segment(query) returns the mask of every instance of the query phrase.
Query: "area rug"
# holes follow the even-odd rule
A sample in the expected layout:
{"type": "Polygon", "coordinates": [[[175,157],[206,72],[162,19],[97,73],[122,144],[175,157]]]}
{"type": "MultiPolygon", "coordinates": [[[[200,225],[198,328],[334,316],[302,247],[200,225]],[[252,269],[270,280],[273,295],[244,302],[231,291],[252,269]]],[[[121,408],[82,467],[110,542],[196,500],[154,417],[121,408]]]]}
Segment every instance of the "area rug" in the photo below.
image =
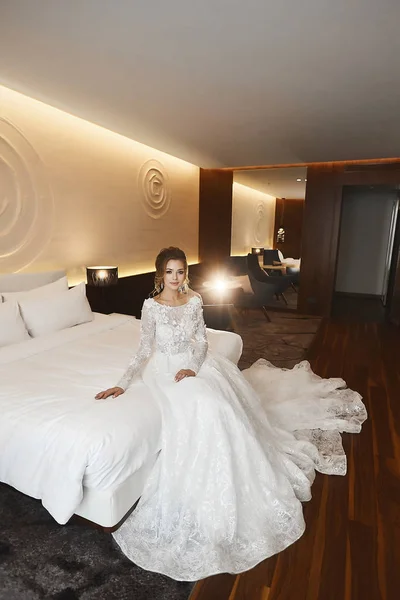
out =
{"type": "Polygon", "coordinates": [[[236,315],[234,322],[234,331],[243,337],[243,353],[238,365],[240,369],[247,368],[260,358],[265,358],[277,367],[290,368],[305,359],[309,348],[318,330],[321,319],[317,317],[308,316],[288,311],[268,311],[272,323],[268,322],[261,310],[250,310],[245,316],[236,315]]]}
{"type": "Polygon", "coordinates": [[[111,535],[79,523],[73,523],[63,526],[57,524],[39,502],[24,495],[7,486],[0,484],[0,600],[187,600],[195,584],[178,582],[162,575],[145,571],[137,567],[120,552],[111,535]]]}

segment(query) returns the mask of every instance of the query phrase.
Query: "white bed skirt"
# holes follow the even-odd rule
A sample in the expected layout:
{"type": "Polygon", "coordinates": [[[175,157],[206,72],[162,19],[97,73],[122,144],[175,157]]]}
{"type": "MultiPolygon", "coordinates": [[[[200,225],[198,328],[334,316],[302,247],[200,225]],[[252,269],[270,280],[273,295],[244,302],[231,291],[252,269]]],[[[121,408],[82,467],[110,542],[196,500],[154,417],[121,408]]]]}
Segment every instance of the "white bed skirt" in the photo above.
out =
{"type": "Polygon", "coordinates": [[[158,454],[151,457],[141,468],[131,475],[122,483],[112,488],[105,490],[93,489],[84,487],[83,499],[77,509],[75,514],[84,518],[103,527],[111,528],[118,524],[129,511],[135,503],[140,498],[146,480],[157,459],[158,454]]]}

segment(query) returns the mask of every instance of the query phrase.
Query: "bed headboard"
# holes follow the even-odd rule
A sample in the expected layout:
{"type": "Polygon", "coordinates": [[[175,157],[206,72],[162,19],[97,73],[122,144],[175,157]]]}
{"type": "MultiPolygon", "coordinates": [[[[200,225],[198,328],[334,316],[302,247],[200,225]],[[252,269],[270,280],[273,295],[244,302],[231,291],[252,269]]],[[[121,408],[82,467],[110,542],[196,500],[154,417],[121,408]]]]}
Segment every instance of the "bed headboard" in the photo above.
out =
{"type": "Polygon", "coordinates": [[[14,292],[25,291],[51,283],[65,276],[66,272],[63,270],[59,270],[55,271],[51,271],[39,273],[20,273],[0,275],[0,292],[14,292]]]}

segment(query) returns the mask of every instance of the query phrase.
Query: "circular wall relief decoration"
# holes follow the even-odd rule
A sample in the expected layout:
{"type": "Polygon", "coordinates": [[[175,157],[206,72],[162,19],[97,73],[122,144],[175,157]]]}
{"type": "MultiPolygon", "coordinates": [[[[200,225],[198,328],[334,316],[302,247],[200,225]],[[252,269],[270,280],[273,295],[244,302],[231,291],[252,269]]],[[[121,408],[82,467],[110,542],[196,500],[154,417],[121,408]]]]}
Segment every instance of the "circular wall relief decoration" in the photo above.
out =
{"type": "Polygon", "coordinates": [[[259,202],[256,206],[256,215],[254,232],[254,236],[257,244],[261,245],[264,243],[266,235],[266,224],[267,226],[266,220],[265,207],[263,203],[259,202]]]}
{"type": "Polygon", "coordinates": [[[148,160],[140,169],[138,180],[142,203],[147,214],[152,218],[157,219],[165,215],[169,208],[171,200],[171,193],[169,181],[167,173],[163,165],[159,162],[155,160],[148,160]]]}
{"type": "Polygon", "coordinates": [[[50,187],[47,182],[41,160],[29,142],[17,128],[7,120],[0,118],[0,271],[7,272],[14,272],[19,271],[31,264],[43,250],[50,240],[54,219],[54,202],[50,187]]]}

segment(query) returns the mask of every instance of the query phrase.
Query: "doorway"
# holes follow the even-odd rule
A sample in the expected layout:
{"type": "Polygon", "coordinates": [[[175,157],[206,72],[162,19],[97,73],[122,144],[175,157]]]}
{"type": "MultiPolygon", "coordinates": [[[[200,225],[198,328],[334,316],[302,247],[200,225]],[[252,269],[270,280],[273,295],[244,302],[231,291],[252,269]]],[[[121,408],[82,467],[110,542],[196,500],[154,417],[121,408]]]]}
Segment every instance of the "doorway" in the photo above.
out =
{"type": "Polygon", "coordinates": [[[335,285],[332,309],[333,316],[351,316],[370,321],[384,321],[388,299],[388,294],[399,203],[397,187],[383,186],[344,186],[343,191],[335,285]]]}

